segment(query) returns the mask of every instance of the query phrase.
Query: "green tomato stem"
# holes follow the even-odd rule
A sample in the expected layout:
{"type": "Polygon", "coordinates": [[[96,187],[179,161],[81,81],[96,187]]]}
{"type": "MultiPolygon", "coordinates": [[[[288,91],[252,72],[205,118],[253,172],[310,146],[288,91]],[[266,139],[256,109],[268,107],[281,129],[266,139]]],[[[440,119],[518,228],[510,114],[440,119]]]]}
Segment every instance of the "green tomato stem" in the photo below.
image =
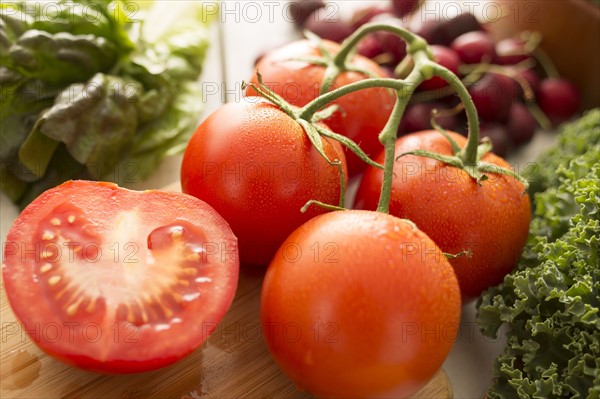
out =
{"type": "Polygon", "coordinates": [[[393,175],[393,167],[395,160],[395,141],[397,134],[397,130],[403,113],[407,105],[403,96],[399,94],[394,106],[391,116],[380,135],[380,142],[383,144],[385,153],[383,177],[379,201],[377,208],[377,212],[389,213],[389,206],[391,198],[391,194],[393,175]]]}
{"type": "Polygon", "coordinates": [[[434,71],[434,74],[444,79],[455,91],[464,105],[468,123],[468,139],[466,146],[459,155],[465,166],[476,166],[478,160],[477,156],[479,141],[479,121],[477,111],[475,105],[462,81],[448,69],[438,64],[431,62],[430,64],[434,71]]]}
{"type": "MultiPolygon", "coordinates": [[[[455,154],[451,156],[444,156],[426,151],[412,151],[418,155],[436,159],[463,169],[480,184],[488,177],[481,172],[501,173],[513,176],[514,172],[485,164],[479,161],[489,150],[489,143],[479,144],[479,122],[476,108],[465,86],[459,77],[446,68],[434,62],[432,53],[425,40],[417,35],[398,27],[374,23],[364,25],[342,43],[340,51],[334,56],[328,53],[320,39],[313,37],[321,48],[324,56],[329,62],[322,86],[322,94],[298,110],[290,108],[285,110],[305,126],[305,130],[315,145],[318,135],[333,136],[339,141],[344,141],[338,134],[316,130],[314,123],[315,115],[321,118],[332,113],[332,108],[323,113],[322,109],[344,95],[360,90],[371,88],[385,88],[395,90],[397,98],[391,114],[385,126],[379,135],[379,140],[384,148],[385,158],[383,168],[384,172],[377,212],[389,213],[389,208],[393,178],[393,169],[396,158],[395,147],[398,128],[403,114],[415,90],[422,82],[435,76],[442,77],[456,93],[460,99],[467,115],[469,132],[466,147],[459,150],[457,145],[453,145],[455,154]],[[414,65],[405,79],[381,78],[373,77],[361,80],[327,92],[336,76],[343,71],[356,69],[346,65],[347,60],[360,40],[365,36],[375,31],[389,31],[401,37],[407,44],[407,53],[412,59],[414,65]]],[[[304,209],[313,204],[339,210],[342,205],[336,206],[321,204],[316,201],[311,201],[306,204],[304,209]]],[[[381,167],[359,150],[356,154],[373,166],[381,167]]],[[[452,144],[453,139],[440,129],[452,144]]],[[[274,99],[279,100],[278,96],[271,95],[274,99]]],[[[356,144],[352,143],[350,147],[355,148],[356,144]]],[[[343,179],[341,185],[344,190],[343,179]]]]}
{"type": "Polygon", "coordinates": [[[414,45],[415,41],[423,40],[418,36],[402,28],[390,25],[378,23],[368,23],[363,25],[350,36],[342,42],[340,50],[333,58],[334,64],[338,66],[340,69],[345,70],[346,65],[346,61],[360,40],[362,40],[367,35],[376,31],[387,31],[395,34],[404,40],[408,46],[414,45]]]}
{"type": "Polygon", "coordinates": [[[403,87],[404,82],[396,79],[388,78],[369,78],[346,85],[321,95],[310,102],[300,109],[299,113],[299,117],[308,121],[312,119],[313,115],[331,102],[347,94],[367,88],[378,87],[390,88],[395,90],[399,90],[403,87]]]}
{"type": "Polygon", "coordinates": [[[396,159],[395,152],[395,145],[398,129],[402,116],[409,101],[415,89],[425,78],[421,71],[421,66],[426,63],[430,62],[427,54],[423,52],[419,52],[415,54],[415,66],[406,79],[398,81],[402,83],[402,87],[396,91],[397,97],[394,107],[386,125],[380,134],[379,139],[384,147],[385,154],[383,178],[380,196],[377,209],[378,212],[389,213],[389,207],[391,196],[393,176],[393,167],[396,159]]]}

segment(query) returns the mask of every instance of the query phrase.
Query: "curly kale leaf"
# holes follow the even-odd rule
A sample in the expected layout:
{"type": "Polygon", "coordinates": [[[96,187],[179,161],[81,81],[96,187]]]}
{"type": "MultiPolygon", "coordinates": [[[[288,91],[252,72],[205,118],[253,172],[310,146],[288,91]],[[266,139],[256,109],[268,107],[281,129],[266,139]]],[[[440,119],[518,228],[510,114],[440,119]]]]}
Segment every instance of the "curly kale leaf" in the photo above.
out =
{"type": "Polygon", "coordinates": [[[600,395],[600,147],[600,109],[583,116],[580,122],[566,126],[561,133],[558,146],[542,159],[545,190],[535,195],[535,217],[532,221],[529,240],[521,260],[515,270],[505,277],[503,283],[486,291],[479,300],[477,319],[483,334],[495,338],[502,323],[508,323],[507,346],[495,362],[493,383],[487,394],[491,398],[592,398],[600,395]],[[552,173],[544,168],[553,168],[552,173]],[[564,145],[562,153],[559,148],[564,145]]]}
{"type": "Polygon", "coordinates": [[[599,122],[600,114],[600,109],[592,110],[575,122],[562,125],[559,129],[557,140],[557,144],[540,157],[537,162],[538,169],[528,177],[530,185],[530,193],[535,193],[544,190],[549,187],[556,187],[559,183],[558,176],[555,172],[562,165],[566,165],[572,159],[589,152],[589,148],[594,148],[600,144],[600,126],[599,122]]]}

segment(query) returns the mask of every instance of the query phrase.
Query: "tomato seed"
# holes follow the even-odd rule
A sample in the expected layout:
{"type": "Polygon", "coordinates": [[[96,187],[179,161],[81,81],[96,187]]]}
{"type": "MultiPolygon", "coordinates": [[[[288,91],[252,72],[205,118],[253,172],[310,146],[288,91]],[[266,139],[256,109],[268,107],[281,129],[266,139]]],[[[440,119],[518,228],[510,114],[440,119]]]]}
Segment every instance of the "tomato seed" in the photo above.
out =
{"type": "Polygon", "coordinates": [[[189,276],[193,276],[197,274],[198,272],[196,268],[195,268],[189,267],[191,268],[186,268],[181,271],[182,274],[189,276]]]}
{"type": "Polygon", "coordinates": [[[45,273],[51,270],[52,269],[52,265],[49,263],[45,263],[40,267],[40,271],[41,273],[45,273]]]}
{"type": "Polygon", "coordinates": [[[196,262],[200,260],[200,255],[196,252],[192,252],[186,256],[186,260],[187,260],[191,261],[196,262]]]}
{"type": "Polygon", "coordinates": [[[51,277],[48,280],[49,285],[54,286],[58,284],[61,280],[61,276],[55,275],[51,277]]]}
{"type": "Polygon", "coordinates": [[[95,310],[96,304],[96,298],[92,298],[86,307],[86,312],[91,313],[95,310]]]}
{"type": "Polygon", "coordinates": [[[65,293],[66,292],[69,290],[69,286],[68,286],[64,288],[59,292],[55,295],[55,299],[58,301],[65,293]]]}
{"type": "Polygon", "coordinates": [[[171,236],[173,240],[178,240],[182,237],[183,233],[183,229],[175,229],[171,232],[171,236]]]}
{"type": "Polygon", "coordinates": [[[174,292],[170,294],[172,295],[171,296],[176,303],[178,304],[182,304],[183,302],[183,297],[178,293],[174,292]]]}
{"type": "Polygon", "coordinates": [[[165,306],[161,303],[160,302],[161,308],[164,314],[168,319],[172,318],[174,314],[172,310],[168,307],[165,306]]]}
{"type": "Polygon", "coordinates": [[[47,241],[53,240],[55,237],[56,236],[52,233],[47,231],[45,231],[42,236],[42,240],[47,241]]]}
{"type": "Polygon", "coordinates": [[[60,226],[61,224],[60,220],[57,218],[52,218],[50,222],[53,226],[60,226]]]}
{"type": "Polygon", "coordinates": [[[148,323],[149,319],[145,310],[143,309],[141,309],[141,315],[143,323],[146,324],[148,323]]]}
{"type": "Polygon", "coordinates": [[[81,296],[76,302],[67,307],[66,311],[69,316],[73,316],[77,311],[79,306],[83,299],[81,296]]]}

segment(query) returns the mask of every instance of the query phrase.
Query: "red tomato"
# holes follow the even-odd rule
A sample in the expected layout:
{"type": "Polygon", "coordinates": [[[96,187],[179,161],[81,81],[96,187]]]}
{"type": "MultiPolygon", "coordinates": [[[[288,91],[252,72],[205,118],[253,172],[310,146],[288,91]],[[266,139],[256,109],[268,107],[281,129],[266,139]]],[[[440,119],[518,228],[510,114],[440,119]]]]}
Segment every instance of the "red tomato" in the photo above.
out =
{"type": "MultiPolygon", "coordinates": [[[[514,267],[527,239],[530,219],[530,202],[522,184],[512,177],[487,173],[489,179],[482,182],[480,186],[464,171],[429,158],[408,155],[400,158],[395,162],[390,207],[390,214],[411,220],[437,243],[444,252],[454,254],[467,250],[473,251],[471,256],[461,256],[451,260],[459,281],[464,298],[475,298],[487,287],[500,283],[505,275],[514,267]]],[[[415,133],[399,138],[396,142],[395,150],[397,155],[416,149],[423,149],[442,154],[452,155],[449,141],[438,132],[433,130],[415,133]]],[[[377,170],[369,168],[363,177],[357,193],[355,207],[361,209],[376,209],[383,174],[377,170]]],[[[510,166],[501,158],[489,152],[482,160],[506,168],[510,166]]],[[[450,133],[462,149],[467,139],[456,133],[450,133]]],[[[383,152],[375,159],[382,162],[384,158],[383,152]]]]}
{"type": "Polygon", "coordinates": [[[362,211],[338,211],[318,216],[297,229],[281,246],[267,270],[261,293],[261,322],[267,346],[275,360],[298,386],[318,397],[363,398],[386,397],[394,398],[410,396],[429,381],[442,364],[456,338],[460,319],[460,290],[451,266],[435,243],[409,222],[381,213],[362,211]]]}
{"type": "MultiPolygon", "coordinates": [[[[274,50],[261,59],[255,69],[261,74],[265,85],[293,105],[302,106],[319,96],[325,67],[295,60],[301,58],[321,56],[321,51],[308,40],[300,40],[274,50]]],[[[387,122],[395,102],[395,96],[392,91],[384,88],[371,88],[347,94],[331,104],[339,104],[340,109],[324,121],[334,132],[347,136],[358,144],[369,155],[376,155],[382,147],[377,137],[387,122]]],[[[348,62],[354,66],[366,70],[378,77],[387,77],[386,72],[374,62],[357,54],[348,62]]],[[[334,82],[333,88],[338,88],[368,77],[361,73],[348,71],[339,75],[334,82]]],[[[366,164],[350,151],[346,151],[349,172],[352,177],[365,169],[366,164]]],[[[340,44],[324,40],[324,45],[333,55],[339,51],[340,44]]],[[[247,95],[256,95],[255,89],[248,87],[247,95]]],[[[258,78],[254,75],[250,81],[256,84],[258,78]]]]}
{"type": "Polygon", "coordinates": [[[236,239],[224,220],[204,202],[182,193],[151,191],[139,192],[127,190],[108,183],[74,181],[65,183],[42,194],[25,209],[13,224],[7,237],[4,249],[3,277],[8,299],[16,315],[33,341],[45,352],[69,364],[91,370],[115,373],[129,373],[151,370],[173,363],[195,350],[216,327],[232,302],[237,284],[239,266],[236,239]]]}
{"type": "MultiPolygon", "coordinates": [[[[340,187],[340,170],[326,161],[312,144],[301,125],[276,106],[261,98],[245,98],[242,102],[226,104],[211,115],[200,125],[192,137],[184,154],[181,173],[181,182],[183,191],[202,199],[212,206],[228,221],[239,240],[241,262],[267,266],[278,247],[293,230],[311,218],[324,211],[312,205],[304,214],[300,210],[308,200],[316,200],[335,205],[339,203],[340,187]]],[[[343,150],[338,142],[322,139],[324,150],[330,160],[340,160],[345,177],[347,172],[343,150]]]]}

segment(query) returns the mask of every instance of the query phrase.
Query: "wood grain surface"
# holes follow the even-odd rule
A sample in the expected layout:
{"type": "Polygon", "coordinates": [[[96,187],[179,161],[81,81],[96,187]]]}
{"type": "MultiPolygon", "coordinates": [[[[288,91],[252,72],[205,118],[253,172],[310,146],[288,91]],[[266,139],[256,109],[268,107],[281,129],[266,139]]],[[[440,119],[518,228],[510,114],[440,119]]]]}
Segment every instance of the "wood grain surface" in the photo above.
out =
{"type": "MultiPolygon", "coordinates": [[[[231,308],[217,329],[203,346],[188,357],[173,365],[153,372],[131,375],[106,375],[88,372],[73,368],[51,358],[39,350],[27,336],[20,326],[11,310],[2,285],[1,301],[0,398],[63,398],[67,399],[100,398],[133,398],[138,399],[164,398],[187,399],[208,398],[212,399],[271,398],[311,398],[309,394],[298,390],[273,361],[264,344],[258,319],[260,286],[262,281],[261,271],[250,274],[242,269],[236,296],[231,308]]],[[[452,398],[451,386],[444,371],[440,370],[425,388],[416,394],[416,398],[452,398]]],[[[178,189],[176,185],[168,189],[178,189]]]]}

